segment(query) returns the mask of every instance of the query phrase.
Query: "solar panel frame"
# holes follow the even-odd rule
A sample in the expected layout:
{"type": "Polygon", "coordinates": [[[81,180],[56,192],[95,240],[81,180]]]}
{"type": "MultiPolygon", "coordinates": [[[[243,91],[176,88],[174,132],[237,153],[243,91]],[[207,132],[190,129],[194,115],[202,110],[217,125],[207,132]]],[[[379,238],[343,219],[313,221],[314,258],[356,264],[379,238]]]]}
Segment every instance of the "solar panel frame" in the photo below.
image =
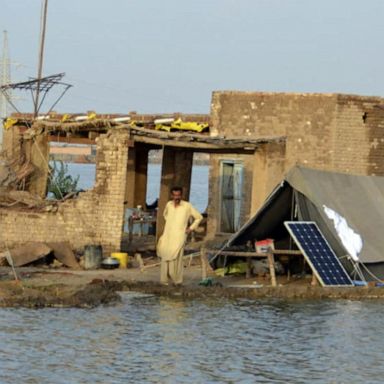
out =
{"type": "MultiPolygon", "coordinates": [[[[310,266],[313,272],[322,286],[331,287],[343,287],[354,286],[352,280],[344,268],[340,261],[324,236],[315,222],[311,221],[285,221],[284,224],[288,231],[291,236],[300,250],[303,254],[306,260],[310,266]],[[319,267],[322,265],[316,259],[312,260],[311,256],[312,257],[304,247],[300,240],[296,235],[294,230],[294,226],[300,226],[302,225],[307,225],[314,226],[318,233],[319,237],[328,248],[329,253],[327,255],[328,259],[335,262],[338,269],[338,272],[342,272],[345,276],[346,284],[327,284],[322,277],[319,272],[316,265],[314,265],[314,260],[319,267]],[[328,256],[332,255],[332,259],[328,256]]],[[[308,250],[311,251],[311,249],[307,247],[308,250]]]]}

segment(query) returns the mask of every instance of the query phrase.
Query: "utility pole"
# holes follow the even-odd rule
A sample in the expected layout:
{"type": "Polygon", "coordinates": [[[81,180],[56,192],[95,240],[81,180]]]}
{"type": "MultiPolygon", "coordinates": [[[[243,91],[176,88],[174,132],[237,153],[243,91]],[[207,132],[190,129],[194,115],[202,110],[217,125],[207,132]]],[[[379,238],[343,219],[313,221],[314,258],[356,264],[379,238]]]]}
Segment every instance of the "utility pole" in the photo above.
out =
{"type": "Polygon", "coordinates": [[[40,99],[39,101],[40,93],[40,83],[42,76],[44,53],[45,38],[46,26],[47,12],[48,4],[48,0],[42,0],[41,19],[40,39],[39,52],[38,64],[37,83],[37,87],[35,96],[34,107],[34,114],[36,118],[39,111],[40,104],[39,106],[40,99]]]}
{"type": "MultiPolygon", "coordinates": [[[[10,84],[10,76],[11,78],[10,70],[11,66],[10,65],[9,53],[7,32],[5,29],[3,32],[3,47],[1,64],[0,73],[0,85],[10,84]]],[[[0,150],[1,150],[3,139],[3,119],[8,116],[8,102],[5,96],[0,92],[0,150]]],[[[10,90],[6,92],[8,92],[8,96],[11,97],[10,90]]]]}
{"type": "MultiPolygon", "coordinates": [[[[40,25],[41,23],[40,35],[39,54],[38,58],[37,77],[32,80],[11,84],[9,78],[6,74],[10,72],[8,55],[6,53],[3,60],[3,68],[8,67],[7,71],[4,69],[0,74],[0,81],[1,83],[3,74],[6,79],[2,85],[0,82],[0,100],[4,99],[18,112],[20,112],[14,104],[9,96],[11,90],[31,91],[34,110],[34,117],[37,117],[46,96],[53,86],[57,86],[59,85],[64,88],[62,92],[48,111],[50,112],[72,85],[65,83],[61,81],[65,74],[61,73],[43,77],[42,72],[43,72],[44,50],[47,16],[48,0],[42,0],[41,16],[40,25]]],[[[7,42],[5,38],[5,43],[7,46],[7,42]]]]}

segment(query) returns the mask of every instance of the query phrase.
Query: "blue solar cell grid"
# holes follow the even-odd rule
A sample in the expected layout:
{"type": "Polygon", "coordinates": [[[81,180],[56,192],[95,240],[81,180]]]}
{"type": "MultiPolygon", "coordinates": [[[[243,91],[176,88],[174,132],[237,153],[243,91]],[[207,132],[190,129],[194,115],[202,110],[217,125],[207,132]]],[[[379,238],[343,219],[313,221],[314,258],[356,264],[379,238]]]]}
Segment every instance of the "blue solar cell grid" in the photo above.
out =
{"type": "Polygon", "coordinates": [[[300,250],[302,251],[306,259],[311,266],[323,286],[349,286],[353,285],[352,281],[342,265],[318,227],[315,222],[284,222],[285,225],[295,241],[300,250]]]}

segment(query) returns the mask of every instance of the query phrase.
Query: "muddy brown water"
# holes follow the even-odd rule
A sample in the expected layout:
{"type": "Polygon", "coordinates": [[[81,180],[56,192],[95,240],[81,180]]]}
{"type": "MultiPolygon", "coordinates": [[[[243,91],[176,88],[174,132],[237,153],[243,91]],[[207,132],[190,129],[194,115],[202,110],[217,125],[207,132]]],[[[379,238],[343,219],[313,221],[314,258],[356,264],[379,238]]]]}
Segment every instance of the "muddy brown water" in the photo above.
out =
{"type": "Polygon", "coordinates": [[[1,383],[241,383],[336,383],[383,383],[384,369],[382,365],[384,330],[382,325],[383,301],[316,300],[246,299],[203,298],[190,300],[157,296],[125,291],[119,304],[89,309],[0,309],[1,320],[0,337],[1,383]]]}

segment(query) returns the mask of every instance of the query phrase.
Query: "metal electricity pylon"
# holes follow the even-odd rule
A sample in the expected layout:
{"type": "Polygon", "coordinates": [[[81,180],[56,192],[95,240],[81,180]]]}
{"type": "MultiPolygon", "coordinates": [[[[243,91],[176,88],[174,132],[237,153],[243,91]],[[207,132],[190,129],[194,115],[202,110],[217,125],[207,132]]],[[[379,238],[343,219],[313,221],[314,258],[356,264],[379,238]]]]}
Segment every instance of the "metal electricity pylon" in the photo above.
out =
{"type": "MultiPolygon", "coordinates": [[[[63,73],[42,77],[43,68],[44,50],[46,27],[48,0],[42,0],[42,4],[40,24],[40,34],[39,55],[37,77],[24,82],[12,83],[7,78],[4,82],[0,82],[0,93],[5,106],[8,104],[18,112],[20,112],[15,105],[11,96],[11,91],[26,91],[31,93],[34,110],[34,116],[36,119],[51,88],[55,86],[60,86],[62,90],[61,94],[56,99],[48,110],[48,115],[72,85],[65,83],[61,81],[65,74],[63,73]]],[[[4,59],[3,62],[9,63],[9,59],[4,59]]]]}
{"type": "MultiPolygon", "coordinates": [[[[25,91],[31,94],[34,108],[34,117],[37,118],[46,98],[52,87],[60,86],[62,92],[55,99],[53,103],[46,113],[49,114],[72,85],[65,83],[61,81],[65,74],[63,73],[42,77],[43,68],[44,48],[46,27],[48,0],[42,0],[42,9],[40,23],[41,30],[40,31],[39,57],[38,64],[37,78],[33,78],[27,81],[14,83],[10,83],[10,63],[8,49],[7,33],[4,30],[4,43],[2,65],[0,75],[0,117],[3,119],[8,116],[7,108],[9,104],[16,112],[20,112],[14,102],[15,98],[12,94],[13,91],[25,91]]],[[[2,120],[0,120],[0,150],[1,150],[3,138],[3,127],[2,120]]]]}
{"type": "MultiPolygon", "coordinates": [[[[11,65],[9,55],[8,39],[7,35],[7,31],[3,30],[3,46],[1,63],[0,74],[0,85],[5,85],[10,83],[11,79],[11,65]]],[[[8,104],[6,96],[0,93],[0,118],[5,118],[8,114],[8,104]]],[[[11,89],[8,92],[8,97],[11,98],[11,89]]]]}
{"type": "MultiPolygon", "coordinates": [[[[13,66],[20,67],[24,65],[11,61],[9,52],[8,39],[8,35],[6,29],[3,32],[3,41],[2,54],[0,62],[0,89],[8,86],[11,82],[11,67],[13,66]]],[[[13,102],[17,100],[22,100],[22,98],[18,96],[13,95],[11,87],[3,91],[0,91],[0,150],[1,150],[3,138],[3,119],[7,118],[10,115],[11,111],[15,111],[16,109],[13,102]]]]}
{"type": "MultiPolygon", "coordinates": [[[[11,65],[9,57],[9,52],[7,32],[5,29],[3,32],[3,47],[1,63],[0,74],[0,86],[10,83],[11,79],[11,65]]],[[[12,100],[11,90],[9,90],[7,94],[0,93],[0,150],[2,149],[3,137],[3,119],[7,118],[8,112],[8,103],[7,98],[12,100]]]]}

